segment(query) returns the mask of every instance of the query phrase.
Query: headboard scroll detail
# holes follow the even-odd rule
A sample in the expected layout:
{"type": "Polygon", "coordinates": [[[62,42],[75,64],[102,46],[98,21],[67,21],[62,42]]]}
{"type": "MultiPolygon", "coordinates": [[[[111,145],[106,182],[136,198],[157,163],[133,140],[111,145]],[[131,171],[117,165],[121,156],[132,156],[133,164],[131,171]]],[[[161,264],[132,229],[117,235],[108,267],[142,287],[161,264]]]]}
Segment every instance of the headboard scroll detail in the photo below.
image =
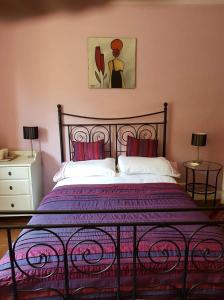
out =
{"type": "Polygon", "coordinates": [[[58,111],[59,135],[60,139],[61,161],[64,162],[67,158],[66,152],[69,152],[69,160],[74,156],[73,150],[72,141],[91,142],[104,139],[106,152],[106,156],[118,158],[119,155],[126,152],[127,137],[130,136],[143,139],[149,138],[158,139],[161,147],[161,155],[166,156],[166,138],[167,116],[167,108],[168,104],[164,102],[163,110],[157,112],[136,116],[113,118],[102,118],[82,116],[63,112],[60,104],[57,105],[58,111]],[[154,116],[155,117],[160,118],[153,121],[154,116]],[[65,133],[67,128],[67,139],[65,133]]]}

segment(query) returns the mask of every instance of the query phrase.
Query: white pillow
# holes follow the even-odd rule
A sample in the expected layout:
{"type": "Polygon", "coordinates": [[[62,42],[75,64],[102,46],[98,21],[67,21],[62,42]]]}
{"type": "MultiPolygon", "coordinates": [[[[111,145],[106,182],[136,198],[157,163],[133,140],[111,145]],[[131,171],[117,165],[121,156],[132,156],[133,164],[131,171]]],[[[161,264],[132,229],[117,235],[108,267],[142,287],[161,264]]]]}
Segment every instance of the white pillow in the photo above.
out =
{"type": "Polygon", "coordinates": [[[104,159],[94,160],[78,161],[74,162],[72,161],[63,163],[59,171],[54,175],[53,180],[55,182],[57,182],[65,178],[78,177],[100,176],[115,176],[115,159],[113,158],[106,158],[104,159]]]}
{"type": "Polygon", "coordinates": [[[180,175],[178,172],[165,157],[154,157],[150,158],[148,157],[126,156],[119,156],[118,161],[118,166],[119,170],[121,173],[130,174],[150,174],[163,175],[175,177],[180,177],[180,175]]]}

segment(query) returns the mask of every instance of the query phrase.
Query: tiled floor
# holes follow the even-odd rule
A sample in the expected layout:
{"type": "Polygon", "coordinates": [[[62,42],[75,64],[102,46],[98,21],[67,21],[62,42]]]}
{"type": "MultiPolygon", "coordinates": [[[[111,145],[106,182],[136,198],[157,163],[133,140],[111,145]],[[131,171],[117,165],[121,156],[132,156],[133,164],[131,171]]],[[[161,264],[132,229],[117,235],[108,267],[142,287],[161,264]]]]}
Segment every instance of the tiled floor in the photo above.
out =
{"type": "MultiPolygon", "coordinates": [[[[30,218],[28,217],[8,217],[6,218],[0,218],[0,224],[1,226],[10,225],[23,225],[27,224],[30,218]]],[[[0,229],[0,257],[5,253],[8,248],[7,239],[7,235],[5,230],[0,229]]],[[[12,237],[14,241],[18,235],[20,231],[21,230],[13,230],[12,233],[12,237]]]]}

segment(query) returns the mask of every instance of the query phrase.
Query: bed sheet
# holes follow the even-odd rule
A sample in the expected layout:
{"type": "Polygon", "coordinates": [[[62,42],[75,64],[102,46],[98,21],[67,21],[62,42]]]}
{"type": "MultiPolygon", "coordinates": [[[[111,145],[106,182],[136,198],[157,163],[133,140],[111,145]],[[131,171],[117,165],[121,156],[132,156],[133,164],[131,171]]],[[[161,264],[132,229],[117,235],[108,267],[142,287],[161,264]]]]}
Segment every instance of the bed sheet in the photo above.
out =
{"type": "Polygon", "coordinates": [[[131,175],[119,173],[116,173],[116,176],[92,176],[67,178],[60,181],[54,186],[56,187],[68,185],[83,184],[107,184],[126,183],[124,184],[131,183],[136,183],[134,184],[141,183],[176,183],[176,181],[173,177],[169,176],[165,176],[152,174],[135,174],[131,175]]]}

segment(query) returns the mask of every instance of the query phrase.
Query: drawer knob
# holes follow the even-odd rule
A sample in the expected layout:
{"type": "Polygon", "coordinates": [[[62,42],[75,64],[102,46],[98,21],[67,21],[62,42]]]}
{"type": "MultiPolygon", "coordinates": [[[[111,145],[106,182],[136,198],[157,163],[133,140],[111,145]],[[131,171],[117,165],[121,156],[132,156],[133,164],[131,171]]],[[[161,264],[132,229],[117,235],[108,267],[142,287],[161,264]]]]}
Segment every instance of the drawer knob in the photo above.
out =
{"type": "Polygon", "coordinates": [[[12,190],[13,190],[13,186],[10,186],[9,189],[12,190]]]}
{"type": "Polygon", "coordinates": [[[11,170],[10,172],[9,170],[8,175],[11,176],[12,174],[11,170]]]}
{"type": "Polygon", "coordinates": [[[11,203],[11,207],[13,208],[15,206],[14,203],[11,203]]]}

